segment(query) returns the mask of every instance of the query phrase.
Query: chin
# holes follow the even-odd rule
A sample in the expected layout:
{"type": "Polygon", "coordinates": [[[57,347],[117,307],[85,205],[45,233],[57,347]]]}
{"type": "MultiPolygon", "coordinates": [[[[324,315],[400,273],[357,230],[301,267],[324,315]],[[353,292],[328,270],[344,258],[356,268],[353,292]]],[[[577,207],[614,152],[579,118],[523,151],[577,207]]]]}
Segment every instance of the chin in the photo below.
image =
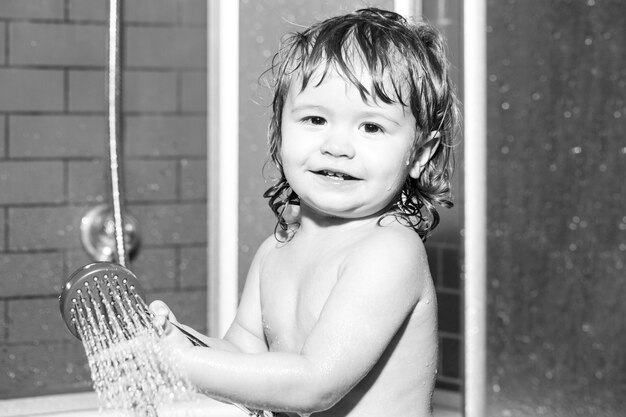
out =
{"type": "Polygon", "coordinates": [[[309,207],[309,209],[315,213],[320,216],[337,219],[351,220],[355,220],[368,218],[373,217],[377,217],[381,214],[383,210],[378,210],[374,209],[370,210],[357,210],[353,208],[339,208],[335,207],[333,208],[329,208],[309,207]]]}

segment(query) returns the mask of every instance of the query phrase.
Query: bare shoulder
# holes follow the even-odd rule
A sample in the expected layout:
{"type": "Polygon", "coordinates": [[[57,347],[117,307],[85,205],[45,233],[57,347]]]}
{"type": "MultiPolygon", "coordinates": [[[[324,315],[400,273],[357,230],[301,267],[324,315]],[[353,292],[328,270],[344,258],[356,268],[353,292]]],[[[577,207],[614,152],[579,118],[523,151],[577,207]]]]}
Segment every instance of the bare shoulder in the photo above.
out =
{"type": "Polygon", "coordinates": [[[362,277],[364,273],[382,285],[415,290],[415,295],[419,297],[426,283],[430,282],[431,278],[424,246],[422,241],[417,233],[399,224],[393,224],[374,228],[362,237],[346,257],[346,266],[358,270],[362,277]]]}
{"type": "Polygon", "coordinates": [[[262,243],[258,247],[254,257],[254,263],[262,263],[263,259],[271,252],[277,248],[281,244],[274,235],[269,235],[271,236],[266,237],[262,243]]]}
{"type": "Polygon", "coordinates": [[[353,254],[359,258],[358,261],[363,262],[379,263],[384,259],[389,259],[385,264],[396,261],[405,267],[415,266],[416,267],[422,264],[427,264],[425,248],[421,239],[418,234],[406,227],[396,224],[384,226],[379,226],[370,230],[367,234],[363,235],[353,254]]]}

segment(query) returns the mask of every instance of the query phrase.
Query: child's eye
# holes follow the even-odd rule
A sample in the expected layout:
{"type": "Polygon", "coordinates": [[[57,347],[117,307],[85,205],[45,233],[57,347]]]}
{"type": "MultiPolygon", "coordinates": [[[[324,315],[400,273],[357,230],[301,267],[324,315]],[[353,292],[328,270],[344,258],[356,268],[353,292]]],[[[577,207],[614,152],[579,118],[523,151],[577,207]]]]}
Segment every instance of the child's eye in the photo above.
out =
{"type": "Polygon", "coordinates": [[[364,123],[362,126],[365,132],[368,133],[372,134],[377,133],[381,133],[384,131],[382,127],[376,124],[372,123],[364,123]]]}
{"type": "Polygon", "coordinates": [[[303,124],[304,123],[313,125],[317,126],[321,126],[326,124],[326,120],[322,117],[318,116],[309,116],[302,119],[303,124]]]}

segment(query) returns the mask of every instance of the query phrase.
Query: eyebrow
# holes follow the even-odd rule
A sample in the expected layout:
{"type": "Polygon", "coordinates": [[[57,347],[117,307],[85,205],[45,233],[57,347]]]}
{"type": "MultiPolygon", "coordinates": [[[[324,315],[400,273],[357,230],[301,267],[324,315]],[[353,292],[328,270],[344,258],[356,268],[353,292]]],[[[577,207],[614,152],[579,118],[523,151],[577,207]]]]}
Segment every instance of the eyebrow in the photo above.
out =
{"type": "Polygon", "coordinates": [[[311,104],[303,103],[292,107],[292,108],[289,113],[295,113],[300,111],[311,110],[311,109],[318,110],[326,110],[325,106],[311,104]]]}

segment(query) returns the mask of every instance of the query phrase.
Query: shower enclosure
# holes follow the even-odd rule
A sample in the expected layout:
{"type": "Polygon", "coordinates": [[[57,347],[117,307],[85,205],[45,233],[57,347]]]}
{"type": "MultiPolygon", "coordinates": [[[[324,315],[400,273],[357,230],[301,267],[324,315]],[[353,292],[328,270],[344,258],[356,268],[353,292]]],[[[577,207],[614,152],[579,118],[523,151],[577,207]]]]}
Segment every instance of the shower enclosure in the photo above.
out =
{"type": "MultiPolygon", "coordinates": [[[[626,2],[596,0],[506,1],[477,0],[463,3],[459,0],[381,1],[367,3],[422,14],[446,32],[468,124],[457,153],[456,210],[445,214],[441,226],[427,244],[439,298],[441,360],[437,396],[464,408],[467,417],[619,415],[626,407],[626,363],[623,353],[626,240],[625,142],[626,92],[625,55],[626,2]]],[[[124,181],[126,210],[137,219],[143,240],[131,265],[151,299],[159,297],[172,304],[181,320],[204,332],[221,333],[234,309],[238,288],[257,244],[273,229],[274,219],[260,196],[267,185],[261,176],[268,114],[267,91],[257,81],[282,32],[320,18],[364,5],[362,1],[239,1],[239,31],[226,35],[207,24],[207,7],[235,2],[207,0],[126,0],[124,12],[124,181]],[[234,83],[207,82],[207,72],[228,71],[225,60],[206,55],[216,47],[208,39],[241,52],[230,57],[241,69],[234,83]],[[215,110],[234,108],[232,120],[215,110]],[[227,99],[207,106],[207,96],[227,99]],[[213,137],[236,138],[219,144],[213,137]],[[214,221],[217,212],[225,222],[214,221]]],[[[58,316],[58,298],[61,282],[76,268],[92,261],[80,242],[80,221],[87,212],[109,200],[105,88],[107,2],[99,0],[10,0],[0,2],[0,347],[0,415],[21,398],[34,405],[51,395],[92,391],[84,353],[58,316]]]]}
{"type": "MultiPolygon", "coordinates": [[[[220,334],[228,323],[237,300],[237,281],[244,275],[257,242],[273,230],[274,219],[260,196],[266,185],[262,175],[267,118],[266,95],[258,80],[282,32],[301,24],[362,6],[361,1],[290,2],[241,2],[239,33],[213,33],[207,22],[216,3],[203,0],[125,0],[122,17],[123,74],[121,148],[125,212],[135,217],[142,241],[129,267],[137,274],[149,298],[162,298],[172,305],[181,320],[202,331],[220,334]],[[234,73],[222,57],[206,56],[217,47],[206,40],[220,43],[222,51],[232,47],[241,36],[241,75],[231,84],[226,78],[234,73]],[[224,114],[232,103],[240,102],[240,134],[224,114]],[[207,73],[222,71],[220,82],[207,85],[207,73]],[[232,280],[207,280],[206,276],[231,276],[232,280]],[[207,105],[207,99],[218,96],[225,101],[207,105]],[[208,142],[207,136],[235,139],[208,142]],[[212,221],[218,211],[221,222],[212,221]],[[209,260],[207,253],[218,254],[209,260]]],[[[110,204],[106,85],[107,2],[96,0],[55,0],[47,1],[9,1],[0,3],[0,43],[4,52],[0,57],[0,204],[0,400],[25,398],[32,405],[50,395],[92,391],[83,347],[73,339],[58,316],[58,298],[61,282],[79,267],[93,261],[81,242],[81,219],[110,204]]],[[[443,254],[457,262],[458,244],[452,248],[444,243],[429,249],[438,259],[440,275],[451,266],[443,264],[443,254]]],[[[458,361],[450,354],[449,378],[442,377],[443,387],[459,389],[458,361]]],[[[447,290],[442,296],[458,300],[459,290],[453,267],[447,290]]],[[[457,331],[446,336],[456,346],[451,352],[458,356],[458,321],[452,313],[449,322],[457,331]]],[[[386,8],[398,7],[391,1],[379,1],[376,5],[386,8]]],[[[404,10],[410,12],[415,4],[405,2],[404,10]]]]}
{"type": "MultiPolygon", "coordinates": [[[[466,2],[468,15],[483,3],[485,53],[473,48],[477,43],[466,42],[466,121],[473,131],[465,137],[466,164],[465,208],[474,215],[465,219],[466,265],[472,269],[466,271],[466,339],[468,343],[465,380],[468,417],[499,416],[622,416],[626,407],[626,356],[624,350],[626,279],[624,264],[626,260],[626,80],[626,3],[622,1],[508,1],[466,2]],[[479,205],[484,212],[474,213],[479,205]]],[[[473,27],[471,38],[475,40],[478,27],[473,27]]]]}

